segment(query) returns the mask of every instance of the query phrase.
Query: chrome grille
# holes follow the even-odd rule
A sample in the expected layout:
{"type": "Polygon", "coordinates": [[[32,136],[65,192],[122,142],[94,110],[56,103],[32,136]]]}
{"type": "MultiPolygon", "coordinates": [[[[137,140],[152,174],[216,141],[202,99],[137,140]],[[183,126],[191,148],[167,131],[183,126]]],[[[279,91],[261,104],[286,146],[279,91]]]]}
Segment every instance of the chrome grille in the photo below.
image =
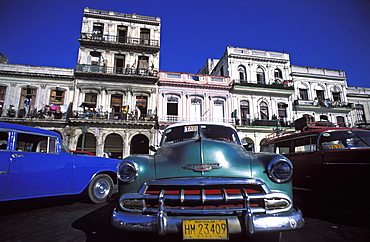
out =
{"type": "Polygon", "coordinates": [[[268,191],[262,182],[246,182],[245,178],[241,183],[239,179],[234,180],[234,185],[227,179],[228,182],[222,183],[222,180],[207,179],[202,185],[189,184],[180,184],[177,182],[173,185],[168,182],[165,184],[147,184],[142,188],[141,193],[145,203],[145,212],[150,213],[154,213],[158,211],[159,201],[162,197],[164,201],[164,208],[167,213],[184,214],[190,214],[193,212],[197,214],[201,211],[208,214],[227,213],[238,213],[246,210],[246,202],[248,202],[253,213],[261,213],[265,211],[264,202],[265,195],[268,191]]]}

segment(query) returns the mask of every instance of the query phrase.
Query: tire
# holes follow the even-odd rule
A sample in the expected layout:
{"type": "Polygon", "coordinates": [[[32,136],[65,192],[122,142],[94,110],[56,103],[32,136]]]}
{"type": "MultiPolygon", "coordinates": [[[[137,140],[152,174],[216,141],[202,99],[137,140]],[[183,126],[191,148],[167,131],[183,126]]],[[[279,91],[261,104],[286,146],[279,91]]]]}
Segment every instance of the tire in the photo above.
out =
{"type": "Polygon", "coordinates": [[[101,203],[107,202],[108,198],[111,196],[113,189],[113,182],[112,178],[108,175],[104,174],[100,174],[96,176],[95,176],[89,184],[87,191],[88,198],[94,203],[98,204],[101,203]]]}

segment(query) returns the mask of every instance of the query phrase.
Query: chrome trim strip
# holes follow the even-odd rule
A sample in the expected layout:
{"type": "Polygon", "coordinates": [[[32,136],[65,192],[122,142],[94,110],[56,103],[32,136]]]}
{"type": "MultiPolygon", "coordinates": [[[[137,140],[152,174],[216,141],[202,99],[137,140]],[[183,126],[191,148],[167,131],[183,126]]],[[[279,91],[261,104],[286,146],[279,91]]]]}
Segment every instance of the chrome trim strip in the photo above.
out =
{"type": "Polygon", "coordinates": [[[191,179],[188,178],[190,177],[185,177],[181,178],[176,178],[166,179],[156,180],[150,181],[145,183],[144,186],[157,185],[164,186],[169,185],[174,186],[187,185],[191,186],[192,185],[202,186],[213,185],[246,185],[250,184],[261,185],[261,186],[266,184],[262,180],[256,179],[234,178],[229,178],[219,177],[221,178],[213,177],[191,177],[191,179]]]}

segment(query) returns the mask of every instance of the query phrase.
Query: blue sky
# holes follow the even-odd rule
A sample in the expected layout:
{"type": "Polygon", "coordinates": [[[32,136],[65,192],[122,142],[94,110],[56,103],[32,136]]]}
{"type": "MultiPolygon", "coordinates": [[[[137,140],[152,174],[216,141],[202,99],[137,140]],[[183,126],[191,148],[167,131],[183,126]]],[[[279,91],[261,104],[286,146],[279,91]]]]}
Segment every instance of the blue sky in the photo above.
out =
{"type": "Polygon", "coordinates": [[[290,53],[291,65],[296,65],[341,70],[346,71],[348,86],[370,87],[370,5],[370,0],[183,0],[67,0],[0,0],[0,52],[9,57],[9,63],[74,68],[76,63],[79,44],[78,39],[81,28],[82,15],[85,7],[95,9],[150,16],[161,18],[161,39],[160,70],[195,73],[203,66],[207,58],[220,58],[228,46],[240,47],[290,53]]]}

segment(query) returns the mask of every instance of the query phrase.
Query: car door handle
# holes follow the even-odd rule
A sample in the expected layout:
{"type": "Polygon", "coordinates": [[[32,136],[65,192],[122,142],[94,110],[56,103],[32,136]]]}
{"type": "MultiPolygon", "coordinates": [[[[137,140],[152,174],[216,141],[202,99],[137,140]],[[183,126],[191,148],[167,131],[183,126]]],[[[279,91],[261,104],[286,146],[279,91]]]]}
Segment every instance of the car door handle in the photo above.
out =
{"type": "Polygon", "coordinates": [[[12,156],[11,154],[12,158],[24,157],[27,155],[21,154],[12,154],[12,156]]]}
{"type": "Polygon", "coordinates": [[[0,171],[0,175],[7,174],[7,171],[0,171]]]}

